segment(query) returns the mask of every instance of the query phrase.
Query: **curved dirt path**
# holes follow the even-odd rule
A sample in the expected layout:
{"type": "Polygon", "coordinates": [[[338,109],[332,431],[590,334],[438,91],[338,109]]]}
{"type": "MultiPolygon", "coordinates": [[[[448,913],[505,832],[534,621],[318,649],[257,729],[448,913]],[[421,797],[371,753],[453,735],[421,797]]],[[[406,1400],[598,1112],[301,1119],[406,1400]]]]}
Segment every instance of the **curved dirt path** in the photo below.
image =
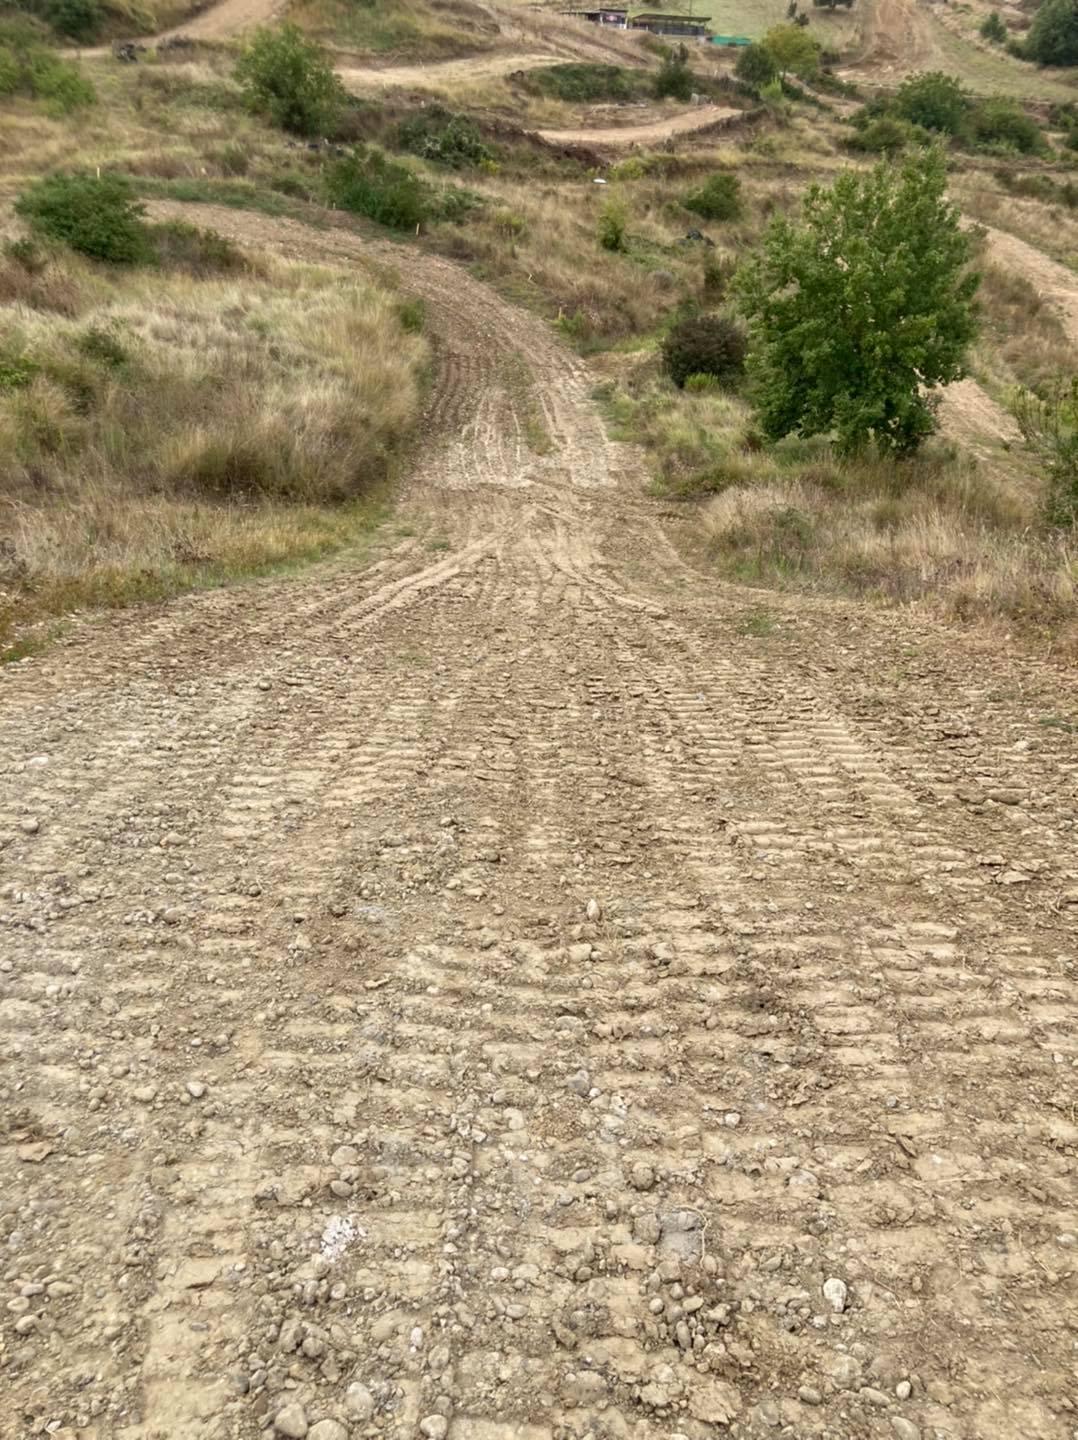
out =
{"type": "Polygon", "coordinates": [[[703,105],[661,119],[639,124],[603,128],[589,127],[574,129],[544,129],[534,132],[549,143],[559,145],[587,145],[593,148],[611,147],[620,148],[659,143],[675,136],[721,128],[744,117],[744,110],[714,105],[703,105]]]}
{"type": "Polygon", "coordinates": [[[994,262],[1023,276],[1057,309],[1069,338],[1078,344],[1078,274],[1047,256],[1035,247],[1006,232],[986,227],[988,256],[994,262]]]}
{"type": "Polygon", "coordinates": [[[346,88],[353,91],[380,88],[430,87],[458,83],[473,83],[556,63],[558,57],[550,52],[513,52],[475,55],[453,60],[390,66],[337,67],[337,73],[346,88]]]}
{"type": "Polygon", "coordinates": [[[416,526],[365,572],[343,564],[79,624],[48,656],[0,670],[0,1139],[6,1291],[0,1334],[7,1412],[21,1433],[75,1433],[96,1440],[240,1440],[266,1434],[449,1440],[825,1435],[1068,1440],[1073,1257],[1075,944],[1078,686],[1053,671],[968,651],[934,628],[850,605],[766,596],[711,582],[680,563],[642,489],[633,450],[609,443],[589,401],[589,375],[545,329],[446,262],[339,231],[202,206],[183,212],[249,244],[321,261],[394,264],[426,302],[441,361],[428,416],[430,448],[404,503],[416,526]],[[535,454],[522,374],[530,371],[550,446],[535,454]]]}

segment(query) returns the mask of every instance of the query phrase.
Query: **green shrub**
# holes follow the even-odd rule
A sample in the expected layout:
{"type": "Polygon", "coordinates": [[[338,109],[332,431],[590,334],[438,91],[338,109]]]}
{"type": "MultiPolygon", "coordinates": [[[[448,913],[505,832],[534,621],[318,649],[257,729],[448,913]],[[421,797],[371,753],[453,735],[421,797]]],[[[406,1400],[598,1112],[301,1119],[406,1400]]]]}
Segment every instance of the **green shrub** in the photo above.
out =
{"type": "Polygon", "coordinates": [[[401,326],[404,331],[411,334],[419,334],[423,332],[426,322],[426,308],[423,300],[416,297],[411,297],[399,301],[397,311],[401,326]]]}
{"type": "Polygon", "coordinates": [[[752,44],[741,49],[735,64],[735,76],[746,84],[757,89],[772,82],[778,78],[778,66],[770,53],[762,44],[752,44]]]}
{"type": "Polygon", "coordinates": [[[73,249],[97,259],[115,263],[134,263],[152,257],[146,231],[142,222],[143,208],[134,196],[128,181],[122,176],[56,173],[34,182],[17,198],[15,210],[38,235],[67,244],[73,249]]]}
{"type": "Polygon", "coordinates": [[[469,117],[451,112],[439,105],[434,105],[407,118],[398,127],[397,139],[400,147],[429,161],[454,169],[459,169],[491,163],[493,157],[492,152],[484,143],[478,127],[469,117]]]}
{"type": "Polygon", "coordinates": [[[204,229],[183,221],[174,220],[152,226],[149,231],[149,238],[158,262],[166,267],[186,270],[196,275],[240,272],[249,268],[246,257],[232,242],[212,229],[204,229]]]}
{"type": "Polygon", "coordinates": [[[0,350],[0,392],[24,388],[30,384],[40,368],[37,364],[21,353],[0,350]]]}
{"type": "Polygon", "coordinates": [[[103,13],[97,0],[49,0],[46,9],[47,18],[56,31],[76,41],[89,42],[97,37],[102,27],[103,13]]]}
{"type": "Polygon", "coordinates": [[[804,79],[812,79],[819,69],[820,46],[804,27],[794,24],[779,24],[768,30],[761,43],[773,60],[779,80],[784,80],[791,73],[804,79]]]}
{"type": "Polygon", "coordinates": [[[23,82],[23,68],[20,64],[13,49],[6,45],[0,45],[0,96],[5,98],[19,92],[23,82]]]}
{"type": "Polygon", "coordinates": [[[332,128],[345,101],[345,92],[319,46],[306,38],[294,24],[285,24],[276,29],[260,29],[237,64],[234,73],[252,110],[267,114],[275,124],[288,131],[307,136],[323,135],[332,128]]]}
{"type": "Polygon", "coordinates": [[[408,168],[387,158],[380,150],[358,148],[353,154],[337,160],[328,170],[326,179],[327,191],[333,204],[392,228],[411,229],[435,217],[438,210],[434,194],[421,178],[408,168]]]}
{"type": "Polygon", "coordinates": [[[895,116],[882,115],[857,129],[847,142],[849,148],[865,153],[893,155],[924,138],[924,132],[910,123],[895,116]]]}
{"type": "Polygon", "coordinates": [[[627,247],[627,239],[626,235],[628,219],[624,204],[618,198],[610,198],[604,204],[600,212],[598,227],[598,240],[603,249],[614,252],[624,252],[627,247]]]}
{"type": "Polygon", "coordinates": [[[691,98],[694,90],[694,79],[688,63],[688,51],[684,45],[679,45],[676,50],[666,55],[655,78],[654,91],[656,98],[670,98],[685,102],[691,98]]]}
{"type": "Polygon", "coordinates": [[[536,91],[548,97],[574,103],[589,103],[627,101],[637,97],[641,92],[641,74],[622,67],[606,64],[567,63],[534,69],[527,73],[524,82],[526,88],[536,91]]]}
{"type": "Polygon", "coordinates": [[[48,110],[55,114],[66,114],[91,103],[96,99],[94,87],[77,65],[63,60],[31,37],[32,33],[20,32],[17,27],[0,46],[0,97],[20,94],[45,101],[48,110]]]}
{"type": "Polygon", "coordinates": [[[1015,103],[1000,98],[983,102],[975,107],[969,118],[969,130],[972,139],[977,145],[998,150],[1014,151],[1025,154],[1036,154],[1046,147],[1039,125],[1015,103]]]}
{"type": "Polygon", "coordinates": [[[121,369],[129,363],[130,354],[114,331],[97,325],[90,325],[76,340],[77,349],[86,357],[113,369],[121,369]]]}
{"type": "Polygon", "coordinates": [[[710,376],[719,381],[727,382],[737,377],[744,369],[747,347],[745,332],[737,323],[722,315],[710,314],[695,314],[676,322],[663,341],[662,350],[663,366],[678,388],[684,387],[691,377],[710,376]]]}
{"type": "Polygon", "coordinates": [[[1043,0],[1034,16],[1025,46],[1025,52],[1041,65],[1069,66],[1078,64],[1078,3],[1074,0],[1043,0]]]}
{"type": "Polygon", "coordinates": [[[689,193],[682,202],[685,208],[707,220],[720,221],[737,219],[741,213],[740,181],[734,173],[726,172],[713,174],[697,189],[689,193]]]}
{"type": "Polygon", "coordinates": [[[899,117],[928,130],[956,136],[963,132],[973,99],[956,78],[941,72],[928,72],[908,77],[899,88],[893,103],[893,110],[899,117]]]}
{"type": "Polygon", "coordinates": [[[1008,33],[1007,28],[998,11],[993,11],[985,18],[980,27],[980,33],[982,37],[994,43],[1002,44],[1006,41],[1008,33]]]}
{"type": "Polygon", "coordinates": [[[52,114],[65,115],[95,102],[97,96],[94,87],[77,66],[42,52],[31,60],[29,75],[29,84],[34,97],[46,101],[46,107],[52,114]]]}
{"type": "Polygon", "coordinates": [[[1078,525],[1078,378],[1061,382],[1050,396],[1042,398],[1024,389],[1015,398],[1013,410],[1026,443],[1042,462],[1049,484],[1044,514],[1049,523],[1058,526],[1078,525]]]}

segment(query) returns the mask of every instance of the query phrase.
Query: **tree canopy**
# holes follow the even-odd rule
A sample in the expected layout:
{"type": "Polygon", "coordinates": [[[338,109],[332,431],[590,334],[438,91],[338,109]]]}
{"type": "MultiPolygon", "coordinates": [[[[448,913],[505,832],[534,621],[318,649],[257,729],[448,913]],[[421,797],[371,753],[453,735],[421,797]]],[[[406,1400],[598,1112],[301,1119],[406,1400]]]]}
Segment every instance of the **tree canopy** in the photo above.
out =
{"type": "Polygon", "coordinates": [[[946,200],[946,174],[943,153],[936,147],[911,153],[900,165],[884,162],[867,175],[847,171],[829,188],[811,187],[799,222],[776,216],[758,253],[740,267],[733,286],[750,334],[749,368],[762,428],[774,440],[793,432],[803,435],[834,433],[840,449],[851,453],[873,440],[883,451],[911,453],[936,426],[933,388],[962,378],[965,355],[976,332],[975,294],[980,278],[968,269],[973,243],[960,226],[958,210],[946,200]]]}

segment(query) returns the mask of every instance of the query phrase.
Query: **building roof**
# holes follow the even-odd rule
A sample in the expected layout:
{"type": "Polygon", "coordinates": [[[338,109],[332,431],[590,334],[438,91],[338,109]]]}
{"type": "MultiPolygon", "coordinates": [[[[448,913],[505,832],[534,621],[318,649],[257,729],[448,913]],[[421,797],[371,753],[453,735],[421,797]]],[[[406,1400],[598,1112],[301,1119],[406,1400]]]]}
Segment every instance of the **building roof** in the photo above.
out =
{"type": "Polygon", "coordinates": [[[696,24],[705,25],[709,24],[711,17],[685,14],[677,14],[670,12],[654,12],[642,11],[633,13],[631,19],[636,20],[643,20],[689,22],[696,24]]]}

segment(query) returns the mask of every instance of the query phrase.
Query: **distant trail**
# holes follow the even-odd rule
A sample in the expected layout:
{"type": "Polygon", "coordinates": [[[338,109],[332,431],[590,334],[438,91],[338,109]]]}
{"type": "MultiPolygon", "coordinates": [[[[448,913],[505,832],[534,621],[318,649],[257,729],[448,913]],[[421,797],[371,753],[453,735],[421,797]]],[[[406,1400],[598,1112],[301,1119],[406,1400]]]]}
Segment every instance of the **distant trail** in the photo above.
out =
{"type": "Polygon", "coordinates": [[[587,127],[572,129],[539,130],[534,133],[551,144],[584,144],[596,147],[629,147],[640,144],[659,142],[677,135],[697,132],[725,124],[745,114],[742,110],[714,105],[708,105],[640,125],[603,128],[587,127]]]}
{"type": "Polygon", "coordinates": [[[555,63],[558,57],[549,53],[531,52],[512,52],[475,55],[446,61],[390,66],[338,66],[337,73],[345,87],[351,91],[410,86],[425,88],[448,82],[472,81],[490,79],[555,63]]]}

